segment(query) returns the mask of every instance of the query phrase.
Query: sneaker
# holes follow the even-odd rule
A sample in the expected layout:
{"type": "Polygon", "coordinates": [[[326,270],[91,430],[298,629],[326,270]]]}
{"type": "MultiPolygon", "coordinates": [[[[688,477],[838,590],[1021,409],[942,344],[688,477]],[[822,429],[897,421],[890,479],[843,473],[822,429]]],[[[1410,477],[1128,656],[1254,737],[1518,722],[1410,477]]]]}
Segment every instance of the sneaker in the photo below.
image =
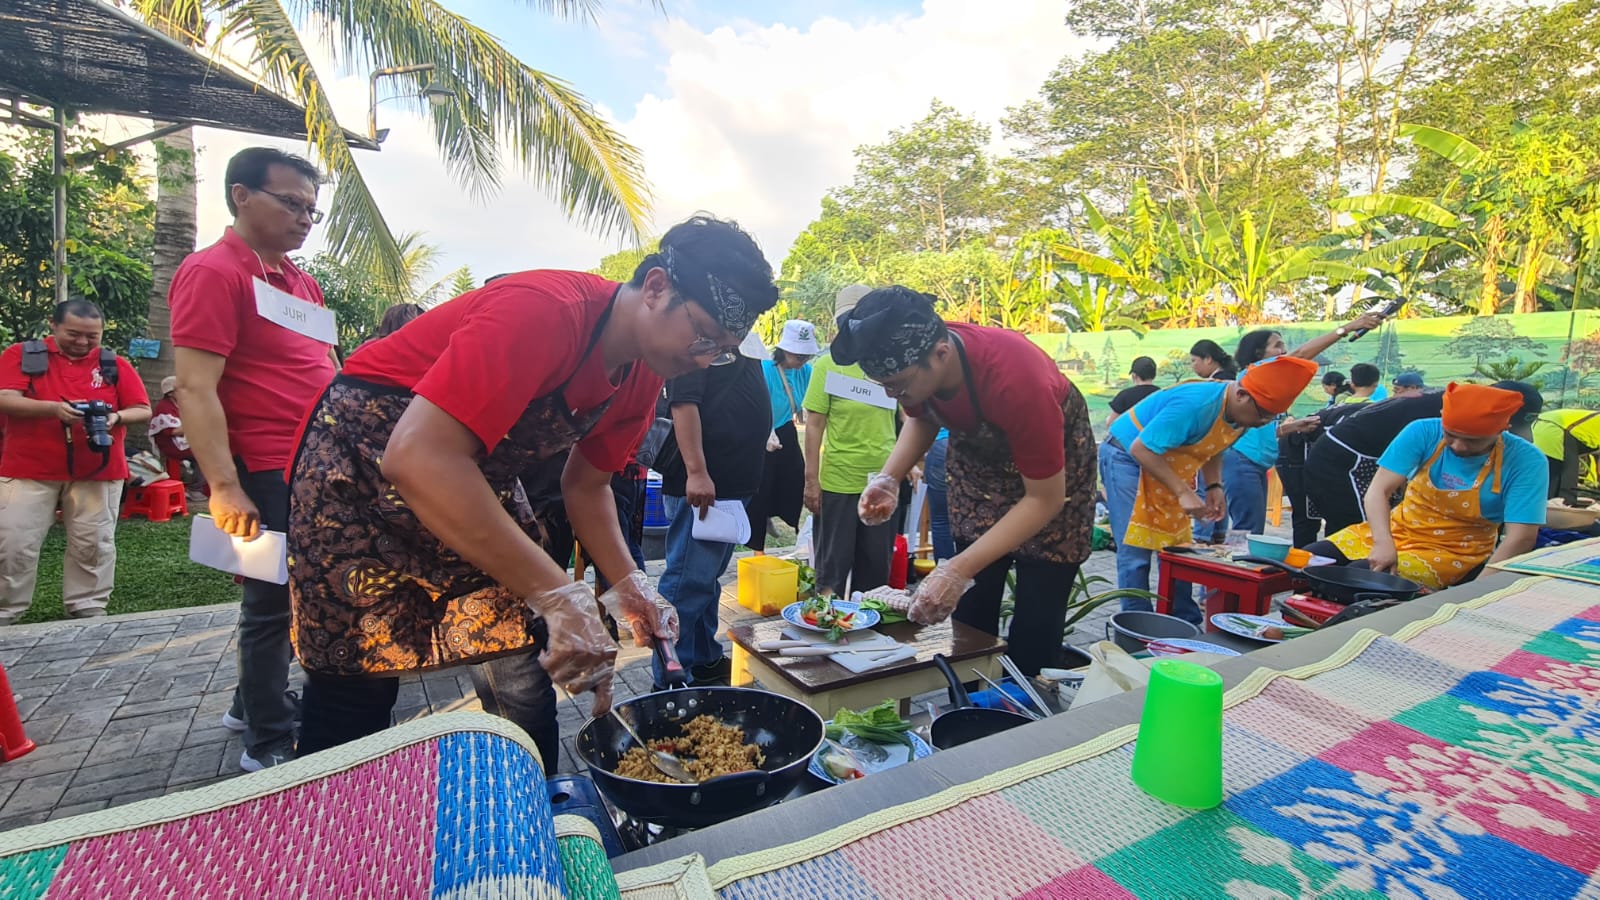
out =
{"type": "Polygon", "coordinates": [[[240,758],[240,768],[246,772],[254,772],[273,767],[292,760],[295,758],[292,742],[287,741],[268,748],[253,755],[249,750],[244,751],[240,758]]]}
{"type": "Polygon", "coordinates": [[[224,728],[236,733],[241,733],[246,730],[247,724],[244,718],[235,715],[230,711],[222,713],[221,723],[224,728]]]}
{"type": "Polygon", "coordinates": [[[69,616],[74,619],[81,619],[103,617],[107,615],[105,607],[90,607],[69,611],[69,616]]]}
{"type": "Polygon", "coordinates": [[[731,682],[731,660],[725,655],[715,663],[691,667],[690,671],[694,685],[699,686],[728,686],[731,682]]]}

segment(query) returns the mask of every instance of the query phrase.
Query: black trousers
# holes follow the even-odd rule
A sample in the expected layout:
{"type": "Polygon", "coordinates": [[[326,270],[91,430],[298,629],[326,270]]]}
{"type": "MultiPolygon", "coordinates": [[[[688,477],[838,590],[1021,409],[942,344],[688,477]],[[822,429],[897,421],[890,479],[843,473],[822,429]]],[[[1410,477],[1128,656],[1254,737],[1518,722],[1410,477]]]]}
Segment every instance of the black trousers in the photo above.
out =
{"type": "Polygon", "coordinates": [[[1078,575],[1079,565],[1015,559],[1007,555],[989,566],[976,575],[974,586],[963,595],[954,612],[953,619],[992,635],[999,634],[999,620],[1007,573],[1014,565],[1016,569],[1014,613],[1008,635],[1009,655],[1025,675],[1037,675],[1041,667],[1054,667],[1061,646],[1069,598],[1078,575]]]}
{"type": "Polygon", "coordinates": [[[1293,546],[1303,548],[1308,544],[1317,540],[1321,532],[1322,520],[1308,515],[1305,467],[1297,465],[1285,465],[1281,463],[1276,468],[1283,488],[1284,496],[1290,501],[1293,537],[1293,546]]]}

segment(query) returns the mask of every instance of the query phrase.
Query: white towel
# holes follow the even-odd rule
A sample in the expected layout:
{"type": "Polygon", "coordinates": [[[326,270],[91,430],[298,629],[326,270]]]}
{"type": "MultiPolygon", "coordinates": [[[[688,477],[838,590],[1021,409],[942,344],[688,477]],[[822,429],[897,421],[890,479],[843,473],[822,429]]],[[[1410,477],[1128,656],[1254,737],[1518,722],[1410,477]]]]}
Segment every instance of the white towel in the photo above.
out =
{"type": "Polygon", "coordinates": [[[750,538],[750,521],[743,505],[739,500],[717,500],[712,506],[706,509],[704,517],[696,516],[693,521],[692,538],[702,541],[735,544],[746,544],[750,538]]]}

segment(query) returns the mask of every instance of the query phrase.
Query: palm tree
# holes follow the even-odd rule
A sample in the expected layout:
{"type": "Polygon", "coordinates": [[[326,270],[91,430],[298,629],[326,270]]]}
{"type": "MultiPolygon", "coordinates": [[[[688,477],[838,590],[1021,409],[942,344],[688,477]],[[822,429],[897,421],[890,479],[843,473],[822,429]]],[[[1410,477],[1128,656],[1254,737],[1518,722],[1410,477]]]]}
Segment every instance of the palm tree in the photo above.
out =
{"type": "MultiPolygon", "coordinates": [[[[336,183],[325,231],[329,252],[346,264],[377,274],[384,289],[401,295],[409,285],[404,250],[363,178],[298,29],[313,28],[335,47],[341,65],[375,68],[432,63],[432,73],[409,75],[420,97],[423,78],[437,80],[454,93],[447,102],[430,110],[434,139],[455,179],[480,198],[496,192],[508,161],[552,194],[567,214],[585,227],[638,240],[651,204],[640,155],[568,82],[536,69],[514,56],[493,36],[435,0],[213,0],[133,0],[136,10],[158,28],[187,37],[190,43],[219,47],[231,38],[253,48],[252,64],[269,86],[304,105],[309,140],[323,168],[336,183]],[[215,40],[200,39],[205,23],[218,25],[215,40]],[[508,145],[514,158],[502,160],[502,147],[508,145]]],[[[156,248],[156,289],[152,291],[151,334],[167,342],[165,292],[177,260],[193,249],[192,226],[187,243],[172,232],[173,246],[156,248]]],[[[601,0],[530,0],[534,6],[558,17],[592,20],[601,0]]],[[[188,157],[188,203],[193,217],[193,156],[188,157]]]]}

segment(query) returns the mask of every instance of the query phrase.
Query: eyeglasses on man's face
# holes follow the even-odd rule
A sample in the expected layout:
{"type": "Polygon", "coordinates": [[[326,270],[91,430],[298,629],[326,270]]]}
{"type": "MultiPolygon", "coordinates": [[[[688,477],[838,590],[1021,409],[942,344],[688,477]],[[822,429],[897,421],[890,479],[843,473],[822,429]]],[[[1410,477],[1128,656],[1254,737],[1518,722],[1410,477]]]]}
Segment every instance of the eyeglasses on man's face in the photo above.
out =
{"type": "Polygon", "coordinates": [[[324,218],[324,212],[312,205],[307,205],[295,197],[263,189],[253,189],[257,192],[273,198],[287,211],[297,218],[303,214],[307,215],[313,224],[319,224],[324,218]]]}

